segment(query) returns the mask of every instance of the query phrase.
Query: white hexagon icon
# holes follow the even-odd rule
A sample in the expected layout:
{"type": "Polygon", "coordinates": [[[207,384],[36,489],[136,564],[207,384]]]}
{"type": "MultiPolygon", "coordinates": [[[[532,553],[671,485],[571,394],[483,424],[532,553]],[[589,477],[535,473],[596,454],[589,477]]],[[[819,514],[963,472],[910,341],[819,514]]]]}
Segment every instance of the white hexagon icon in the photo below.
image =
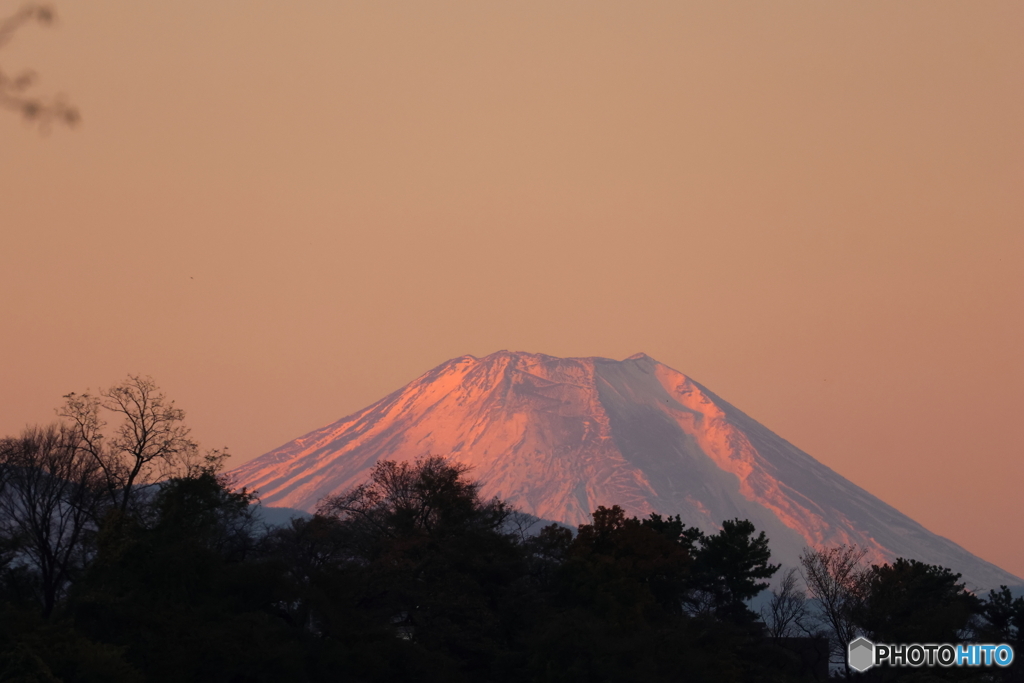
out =
{"type": "Polygon", "coordinates": [[[863,637],[859,637],[848,644],[848,661],[851,668],[859,672],[865,671],[873,666],[874,652],[874,644],[870,641],[863,637]]]}

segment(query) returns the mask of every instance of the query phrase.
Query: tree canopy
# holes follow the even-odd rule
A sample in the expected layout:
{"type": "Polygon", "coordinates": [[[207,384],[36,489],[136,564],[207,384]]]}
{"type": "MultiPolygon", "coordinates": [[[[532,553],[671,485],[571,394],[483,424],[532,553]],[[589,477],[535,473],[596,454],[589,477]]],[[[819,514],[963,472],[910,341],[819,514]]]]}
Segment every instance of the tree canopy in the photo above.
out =
{"type": "MultiPolygon", "coordinates": [[[[220,471],[222,453],[200,457],[179,411],[148,378],[131,378],[94,396],[71,394],[61,412],[64,422],[0,440],[0,681],[559,681],[704,681],[711,683],[814,680],[822,671],[803,662],[808,651],[818,652],[828,632],[838,652],[853,633],[891,641],[950,642],[979,635],[1020,646],[1024,601],[1003,589],[984,600],[969,593],[952,570],[907,560],[866,568],[856,547],[807,550],[802,575],[821,613],[811,614],[794,569],[784,575],[762,623],[748,605],[776,573],[766,536],[745,519],[725,520],[714,534],[684,525],[679,516],[629,517],[620,506],[599,507],[577,531],[554,523],[543,527],[498,499],[484,500],[469,468],[441,457],[378,462],[366,483],[322,500],[316,515],[273,528],[259,522],[257,494],[233,488],[220,471]],[[105,416],[118,418],[110,430],[105,416]]],[[[1019,667],[997,674],[1019,681],[1019,667]]]]}

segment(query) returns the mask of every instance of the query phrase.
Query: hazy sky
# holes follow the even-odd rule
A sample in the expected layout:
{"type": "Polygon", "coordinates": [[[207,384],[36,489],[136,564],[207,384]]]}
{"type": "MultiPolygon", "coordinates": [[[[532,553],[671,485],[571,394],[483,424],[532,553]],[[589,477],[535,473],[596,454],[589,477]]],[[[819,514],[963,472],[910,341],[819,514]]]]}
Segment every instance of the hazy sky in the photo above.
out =
{"type": "MultiPolygon", "coordinates": [[[[52,419],[64,393],[111,385],[132,372],[151,375],[178,402],[204,446],[229,446],[236,465],[377,400],[450,357],[505,349],[621,359],[641,350],[692,377],[816,458],[938,533],[1024,577],[1024,67],[1024,3],[1013,1],[530,2],[131,1],[58,2],[59,26],[27,28],[0,52],[2,69],[36,68],[42,92],[65,92],[82,111],[83,125],[43,135],[0,110],[0,435],[52,419]]],[[[0,0],[3,15],[21,3],[0,0]]]]}

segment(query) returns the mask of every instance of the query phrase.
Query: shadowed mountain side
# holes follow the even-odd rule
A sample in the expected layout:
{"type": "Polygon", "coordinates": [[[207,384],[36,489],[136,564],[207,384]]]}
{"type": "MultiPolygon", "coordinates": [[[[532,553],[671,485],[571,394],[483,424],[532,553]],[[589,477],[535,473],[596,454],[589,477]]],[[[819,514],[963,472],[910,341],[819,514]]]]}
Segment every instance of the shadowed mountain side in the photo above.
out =
{"type": "Polygon", "coordinates": [[[702,388],[727,413],[729,420],[758,444],[758,448],[767,461],[775,465],[774,473],[789,495],[819,510],[825,522],[833,528],[856,522],[856,527],[863,530],[876,545],[898,555],[948,567],[962,574],[972,587],[986,590],[1001,585],[1021,584],[1021,579],[974,555],[947,538],[934,534],[918,523],[833,471],[783,439],[779,437],[735,407],[702,388]],[[800,491],[825,491],[830,506],[818,506],[800,491]]]}
{"type": "Polygon", "coordinates": [[[807,455],[691,379],[641,353],[622,361],[599,358],[568,358],[502,351],[480,359],[470,356],[452,359],[367,408],[265,454],[231,472],[236,482],[259,491],[264,504],[312,511],[320,499],[363,482],[373,464],[384,458],[408,460],[428,454],[445,455],[472,467],[484,497],[499,496],[529,514],[575,526],[587,522],[596,506],[619,504],[631,515],[679,514],[686,524],[714,532],[723,519],[747,518],[770,537],[774,560],[795,566],[803,547],[854,543],[868,549],[871,562],[892,561],[897,555],[950,567],[963,574],[973,587],[986,588],[1023,581],[929,531],[807,455]]]}

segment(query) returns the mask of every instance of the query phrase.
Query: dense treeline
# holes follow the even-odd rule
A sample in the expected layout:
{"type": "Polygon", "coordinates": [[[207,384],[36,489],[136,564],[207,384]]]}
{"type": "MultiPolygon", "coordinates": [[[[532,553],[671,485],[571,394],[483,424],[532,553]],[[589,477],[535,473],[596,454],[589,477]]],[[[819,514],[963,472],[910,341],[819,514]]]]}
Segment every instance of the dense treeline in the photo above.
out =
{"type": "MultiPolygon", "coordinates": [[[[323,501],[317,515],[274,529],[257,522],[251,493],[232,490],[219,471],[220,453],[200,457],[176,410],[148,379],[134,378],[96,397],[69,395],[63,424],[0,441],[0,681],[809,681],[822,672],[806,661],[821,636],[854,633],[892,642],[1010,642],[1021,652],[1024,601],[1002,590],[983,600],[967,592],[950,570],[910,561],[865,569],[855,548],[808,551],[801,574],[820,609],[811,613],[795,572],[786,574],[760,616],[746,606],[775,573],[765,536],[745,520],[726,520],[717,534],[705,534],[670,517],[628,518],[619,507],[601,508],[576,533],[554,524],[540,529],[500,500],[483,501],[465,468],[436,457],[412,463],[380,462],[365,485],[323,501]],[[123,419],[110,433],[101,417],[112,414],[123,419]]],[[[870,671],[868,680],[1021,680],[1018,666],[1012,671],[946,670],[870,671]]]]}

